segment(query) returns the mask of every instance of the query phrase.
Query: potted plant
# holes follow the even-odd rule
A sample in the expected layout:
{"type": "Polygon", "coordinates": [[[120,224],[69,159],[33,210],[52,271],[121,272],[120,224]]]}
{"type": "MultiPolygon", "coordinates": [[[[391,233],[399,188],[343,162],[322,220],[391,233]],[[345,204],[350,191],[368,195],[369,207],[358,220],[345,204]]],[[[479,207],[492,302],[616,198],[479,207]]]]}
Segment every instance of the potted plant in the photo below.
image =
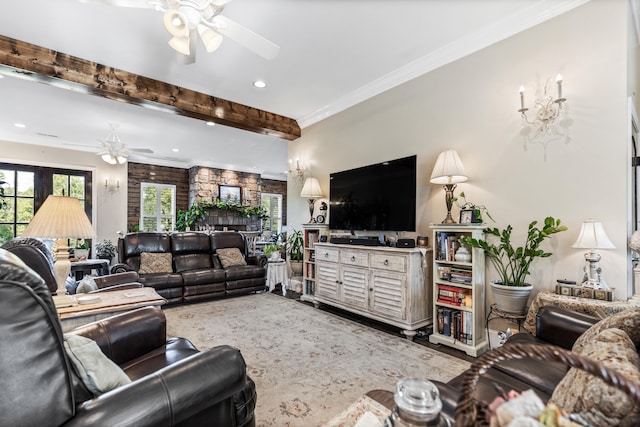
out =
{"type": "Polygon", "coordinates": [[[89,253],[89,247],[88,242],[84,239],[78,239],[76,242],[74,250],[74,257],[78,260],[84,260],[88,259],[89,253]]]}
{"type": "Polygon", "coordinates": [[[485,205],[478,205],[466,200],[465,192],[460,192],[460,197],[463,201],[461,205],[458,198],[454,196],[453,200],[456,204],[461,210],[471,210],[475,213],[473,215],[474,221],[471,222],[483,223],[483,213],[490,219],[495,222],[488,211],[485,205]]]}
{"type": "Polygon", "coordinates": [[[525,282],[526,277],[530,274],[529,268],[533,260],[537,258],[545,258],[551,256],[551,252],[540,249],[540,245],[553,234],[567,230],[566,226],[560,225],[561,221],[552,217],[546,217],[542,228],[537,227],[538,222],[534,221],[529,224],[526,240],[524,246],[514,247],[511,241],[512,226],[508,225],[503,231],[496,228],[484,228],[484,234],[497,239],[492,241],[475,239],[471,237],[461,237],[460,242],[465,245],[484,250],[484,254],[491,262],[498,272],[499,280],[490,282],[498,305],[502,311],[522,314],[525,310],[528,298],[533,286],[525,282]]]}
{"type": "Polygon", "coordinates": [[[96,254],[99,259],[106,259],[110,261],[115,257],[117,250],[116,246],[109,240],[104,240],[96,245],[96,254]]]}
{"type": "Polygon", "coordinates": [[[286,243],[286,251],[290,261],[290,265],[293,273],[297,275],[302,275],[302,271],[303,251],[304,245],[302,231],[300,230],[293,230],[287,238],[286,243]]]}
{"type": "Polygon", "coordinates": [[[280,248],[277,244],[268,244],[263,248],[263,252],[266,257],[273,261],[275,261],[281,259],[280,248]]]}

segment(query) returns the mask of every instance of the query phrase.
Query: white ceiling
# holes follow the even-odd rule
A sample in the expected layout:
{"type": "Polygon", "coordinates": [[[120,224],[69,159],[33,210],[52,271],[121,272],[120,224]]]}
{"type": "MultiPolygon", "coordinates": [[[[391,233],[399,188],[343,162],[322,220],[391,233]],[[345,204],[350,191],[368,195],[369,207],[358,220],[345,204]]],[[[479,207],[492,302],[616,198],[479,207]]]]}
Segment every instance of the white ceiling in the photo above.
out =
{"type": "MultiPolygon", "coordinates": [[[[180,65],[176,60],[176,53],[166,44],[170,37],[162,25],[162,13],[149,9],[122,8],[69,0],[19,0],[6,3],[0,16],[0,34],[85,59],[296,119],[302,128],[312,124],[394,86],[514,34],[582,4],[589,0],[237,0],[227,3],[223,14],[279,45],[280,53],[274,60],[266,60],[229,39],[225,40],[218,51],[209,54],[199,44],[194,65],[180,65]],[[258,89],[251,85],[257,78],[266,81],[268,88],[258,89]]],[[[198,165],[258,172],[269,178],[286,179],[287,141],[218,125],[210,128],[201,121],[28,81],[8,77],[0,80],[0,140],[86,150],[98,152],[97,140],[108,137],[110,122],[118,123],[120,140],[131,147],[154,149],[152,157],[131,156],[132,160],[183,167],[198,165]],[[27,128],[15,128],[15,122],[26,124],[27,128]]]]}

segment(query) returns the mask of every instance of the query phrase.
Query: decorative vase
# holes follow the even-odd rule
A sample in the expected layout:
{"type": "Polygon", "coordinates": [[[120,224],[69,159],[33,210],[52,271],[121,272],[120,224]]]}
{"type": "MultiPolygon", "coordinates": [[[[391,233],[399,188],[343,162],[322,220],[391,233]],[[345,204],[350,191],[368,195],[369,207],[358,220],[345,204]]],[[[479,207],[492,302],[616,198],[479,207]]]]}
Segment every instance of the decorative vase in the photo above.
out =
{"type": "Polygon", "coordinates": [[[455,261],[460,262],[467,262],[467,263],[471,262],[472,256],[467,247],[465,246],[460,246],[458,250],[455,253],[454,257],[455,261]]]}
{"type": "Polygon", "coordinates": [[[532,285],[528,284],[525,286],[508,286],[502,285],[500,281],[491,281],[490,284],[493,291],[495,301],[499,309],[504,312],[518,314],[524,314],[526,310],[528,300],[533,287],[532,285]]]}

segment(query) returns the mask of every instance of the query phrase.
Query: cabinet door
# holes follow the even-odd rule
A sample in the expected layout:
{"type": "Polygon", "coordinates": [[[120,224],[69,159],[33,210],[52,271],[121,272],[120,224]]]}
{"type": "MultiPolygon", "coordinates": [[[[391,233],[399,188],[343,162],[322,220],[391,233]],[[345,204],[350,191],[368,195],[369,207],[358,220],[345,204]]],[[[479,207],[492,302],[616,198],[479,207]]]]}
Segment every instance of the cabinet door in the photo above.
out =
{"type": "Polygon", "coordinates": [[[370,299],[369,306],[370,311],[400,320],[406,319],[406,312],[405,295],[407,283],[406,275],[390,272],[373,270],[371,274],[370,299]]]}
{"type": "Polygon", "coordinates": [[[336,300],[340,300],[339,274],[338,264],[334,263],[319,261],[316,264],[316,293],[317,295],[336,300]]]}
{"type": "Polygon", "coordinates": [[[369,280],[369,270],[367,269],[345,266],[343,264],[341,270],[342,297],[345,304],[360,308],[366,308],[368,303],[367,299],[368,295],[369,280]]]}

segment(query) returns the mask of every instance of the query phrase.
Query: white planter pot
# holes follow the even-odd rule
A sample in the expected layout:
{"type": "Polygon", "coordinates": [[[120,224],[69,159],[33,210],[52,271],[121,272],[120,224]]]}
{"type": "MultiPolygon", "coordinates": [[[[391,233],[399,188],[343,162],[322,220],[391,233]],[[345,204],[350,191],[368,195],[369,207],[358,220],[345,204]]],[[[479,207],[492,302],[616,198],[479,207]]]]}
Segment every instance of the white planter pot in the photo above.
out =
{"type": "Polygon", "coordinates": [[[302,276],[303,266],[303,265],[302,261],[290,261],[290,265],[293,275],[302,276]]]}
{"type": "Polygon", "coordinates": [[[490,284],[493,291],[495,301],[499,309],[507,313],[524,314],[526,310],[528,300],[533,287],[532,285],[513,287],[515,286],[504,286],[492,280],[490,284]]]}

